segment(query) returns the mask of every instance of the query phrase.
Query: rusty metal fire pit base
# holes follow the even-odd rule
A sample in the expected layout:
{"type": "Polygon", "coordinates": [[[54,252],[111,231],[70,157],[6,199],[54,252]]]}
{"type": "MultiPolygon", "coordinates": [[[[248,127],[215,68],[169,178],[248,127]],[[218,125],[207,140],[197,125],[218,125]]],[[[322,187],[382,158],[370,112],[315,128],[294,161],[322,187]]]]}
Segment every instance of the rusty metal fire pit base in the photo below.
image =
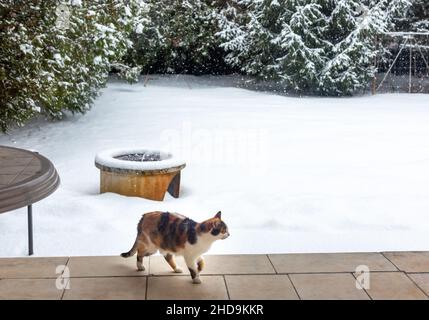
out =
{"type": "Polygon", "coordinates": [[[180,191],[180,186],[181,170],[186,166],[185,162],[174,159],[171,154],[158,151],[136,150],[115,150],[111,151],[105,151],[97,155],[95,163],[96,167],[100,169],[100,193],[111,192],[127,196],[134,196],[159,201],[163,200],[166,192],[169,192],[173,197],[178,198],[180,191]],[[140,161],[124,160],[129,155],[135,154],[138,152],[148,152],[157,154],[159,160],[140,161]]]}

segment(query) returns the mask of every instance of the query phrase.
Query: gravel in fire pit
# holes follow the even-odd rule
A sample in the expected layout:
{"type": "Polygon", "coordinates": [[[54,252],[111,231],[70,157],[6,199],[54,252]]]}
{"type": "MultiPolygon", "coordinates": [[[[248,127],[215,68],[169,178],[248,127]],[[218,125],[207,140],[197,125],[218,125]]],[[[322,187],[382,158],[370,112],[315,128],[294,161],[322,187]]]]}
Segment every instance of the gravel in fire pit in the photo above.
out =
{"type": "Polygon", "coordinates": [[[159,153],[137,153],[135,154],[129,154],[113,157],[116,159],[128,161],[160,161],[161,159],[161,157],[159,153]]]}

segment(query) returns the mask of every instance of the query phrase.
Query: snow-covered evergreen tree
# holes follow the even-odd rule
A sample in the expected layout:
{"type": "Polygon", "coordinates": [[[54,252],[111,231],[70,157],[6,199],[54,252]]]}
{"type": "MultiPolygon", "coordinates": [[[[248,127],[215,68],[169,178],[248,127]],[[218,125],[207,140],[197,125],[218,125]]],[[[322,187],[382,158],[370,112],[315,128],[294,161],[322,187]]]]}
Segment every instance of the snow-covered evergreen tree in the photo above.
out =
{"type": "Polygon", "coordinates": [[[357,91],[368,87],[369,80],[373,78],[376,72],[376,57],[382,59],[388,55],[387,49],[383,46],[381,41],[387,31],[393,30],[394,26],[393,24],[394,18],[403,14],[411,3],[407,0],[396,0],[392,1],[386,0],[371,1],[339,0],[331,16],[331,41],[334,45],[331,53],[331,57],[321,73],[321,90],[327,94],[334,95],[352,94],[357,91]],[[347,28],[343,28],[346,32],[343,38],[336,36],[340,34],[341,25],[347,25],[347,28]],[[342,22],[343,23],[335,23],[335,21],[342,22]]]}
{"type": "Polygon", "coordinates": [[[349,95],[367,86],[369,80],[375,73],[374,58],[379,52],[378,37],[391,28],[393,19],[399,12],[404,12],[409,4],[408,0],[362,0],[288,0],[230,0],[227,8],[223,10],[219,18],[219,24],[224,28],[217,34],[223,41],[222,46],[228,51],[227,62],[240,67],[243,72],[267,79],[274,79],[283,83],[286,89],[300,92],[333,95],[349,95]]]}
{"type": "MultiPolygon", "coordinates": [[[[429,0],[412,0],[409,9],[405,15],[395,20],[395,31],[402,32],[416,32],[429,34],[429,0]]],[[[426,50],[429,45],[429,35],[419,35],[415,37],[414,45],[419,47],[420,50],[426,50]]]]}
{"type": "Polygon", "coordinates": [[[403,16],[396,19],[396,31],[410,31],[425,32],[429,32],[429,1],[425,0],[412,0],[407,14],[403,16]]]}
{"type": "Polygon", "coordinates": [[[209,0],[145,0],[146,7],[141,17],[139,28],[132,36],[134,46],[129,52],[126,60],[142,67],[144,73],[199,73],[218,72],[223,63],[223,56],[222,51],[219,47],[219,41],[215,34],[217,25],[214,13],[217,5],[217,1],[209,0]]]}
{"type": "Polygon", "coordinates": [[[376,35],[385,31],[385,22],[382,18],[383,10],[377,5],[370,9],[360,1],[350,0],[340,0],[335,7],[330,16],[330,40],[333,45],[332,49],[330,53],[331,57],[322,70],[320,75],[321,83],[321,90],[327,94],[334,95],[351,94],[360,89],[367,87],[369,79],[373,76],[376,70],[374,60],[378,53],[377,50],[376,35]]]}
{"type": "Polygon", "coordinates": [[[0,128],[5,131],[12,124],[22,124],[31,117],[39,113],[54,117],[61,117],[65,109],[74,112],[85,112],[100,88],[105,84],[111,64],[119,61],[131,44],[127,36],[134,28],[133,10],[139,7],[138,0],[130,0],[126,6],[123,1],[118,0],[100,1],[87,1],[73,0],[61,3],[57,1],[21,1],[5,0],[0,3],[1,26],[0,31],[0,99],[2,104],[0,111],[0,128]]]}
{"type": "Polygon", "coordinates": [[[429,1],[425,0],[414,0],[413,4],[409,13],[409,16],[411,16],[413,21],[412,22],[412,28],[416,31],[425,32],[429,32],[429,1]]]}
{"type": "Polygon", "coordinates": [[[280,50],[275,64],[270,68],[286,85],[296,91],[315,92],[319,91],[319,74],[326,62],[328,53],[331,47],[330,42],[326,41],[324,34],[328,27],[328,17],[324,15],[326,1],[291,1],[286,3],[287,9],[282,16],[282,28],[279,34],[273,40],[280,50]]]}
{"type": "Polygon", "coordinates": [[[293,90],[299,92],[317,92],[320,72],[326,61],[331,44],[324,39],[327,28],[328,18],[324,12],[329,12],[329,1],[305,0],[239,0],[229,2],[227,7],[219,14],[219,23],[222,29],[217,34],[223,41],[222,46],[227,52],[226,62],[238,67],[247,74],[255,75],[266,80],[275,80],[283,83],[286,90],[293,90]]]}
{"type": "Polygon", "coordinates": [[[218,16],[219,30],[216,35],[222,40],[221,47],[228,51],[225,60],[231,65],[237,67],[247,74],[260,76],[267,79],[269,73],[265,71],[267,64],[271,66],[275,64],[275,55],[276,45],[271,42],[275,35],[271,28],[280,29],[279,20],[282,7],[276,0],[274,6],[267,5],[272,1],[258,0],[231,0],[226,2],[225,8],[222,9],[218,16]]]}

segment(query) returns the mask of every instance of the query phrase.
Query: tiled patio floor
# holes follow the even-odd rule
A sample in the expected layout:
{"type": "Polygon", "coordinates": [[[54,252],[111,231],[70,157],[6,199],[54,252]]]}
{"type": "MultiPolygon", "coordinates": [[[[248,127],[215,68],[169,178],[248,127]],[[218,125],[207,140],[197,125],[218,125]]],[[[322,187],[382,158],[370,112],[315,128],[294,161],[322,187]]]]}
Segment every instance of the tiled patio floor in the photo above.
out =
{"type": "MultiPolygon", "coordinates": [[[[202,285],[192,284],[188,273],[178,274],[172,273],[161,255],[145,258],[145,272],[137,272],[135,268],[135,258],[124,259],[120,257],[74,257],[44,258],[0,258],[0,299],[204,299],[208,300],[223,299],[392,299],[429,299],[429,252],[390,252],[384,253],[277,254],[269,255],[239,255],[205,256],[206,267],[201,276],[202,285]],[[356,267],[364,265],[370,269],[368,289],[356,288],[356,267]],[[59,278],[64,267],[60,266],[68,266],[69,278],[65,272],[64,279],[59,278]]],[[[183,270],[187,270],[182,259],[178,258],[178,263],[183,270]]]]}

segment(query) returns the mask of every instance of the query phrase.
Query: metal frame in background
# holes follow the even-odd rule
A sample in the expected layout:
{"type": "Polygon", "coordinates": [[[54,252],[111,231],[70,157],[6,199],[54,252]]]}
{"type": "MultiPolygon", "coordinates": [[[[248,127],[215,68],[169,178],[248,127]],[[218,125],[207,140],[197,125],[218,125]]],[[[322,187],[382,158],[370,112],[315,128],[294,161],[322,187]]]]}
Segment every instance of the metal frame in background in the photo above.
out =
{"type": "Polygon", "coordinates": [[[412,94],[412,68],[413,52],[413,48],[417,48],[426,66],[426,77],[429,77],[429,64],[420,47],[416,42],[415,37],[418,36],[424,36],[429,37],[429,32],[386,32],[385,35],[393,37],[393,38],[398,37],[405,39],[404,43],[400,45],[400,49],[397,54],[383,78],[382,80],[373,92],[374,94],[379,90],[390,73],[393,67],[398,59],[404,48],[409,48],[410,52],[409,56],[409,81],[408,92],[412,94]]]}

